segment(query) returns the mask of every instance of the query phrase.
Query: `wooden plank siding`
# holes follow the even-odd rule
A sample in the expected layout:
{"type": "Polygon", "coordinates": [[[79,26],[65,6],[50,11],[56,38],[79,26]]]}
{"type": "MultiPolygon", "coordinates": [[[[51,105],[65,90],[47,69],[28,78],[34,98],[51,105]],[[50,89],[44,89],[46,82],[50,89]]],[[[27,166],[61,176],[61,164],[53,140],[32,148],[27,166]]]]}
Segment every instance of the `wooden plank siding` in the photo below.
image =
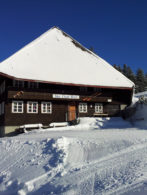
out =
{"type": "MultiPolygon", "coordinates": [[[[53,101],[52,104],[52,112],[50,115],[49,113],[47,114],[41,113],[41,102],[39,99],[38,104],[38,113],[27,113],[27,100],[24,100],[24,112],[22,113],[12,113],[12,102],[10,99],[5,105],[5,125],[10,126],[19,126],[25,124],[30,124],[41,123],[44,125],[49,125],[49,123],[54,122],[63,122],[67,120],[68,112],[68,103],[66,102],[60,101],[62,102],[57,101],[53,101]]],[[[87,113],[80,113],[79,110],[79,106],[78,108],[79,103],[77,102],[75,103],[76,107],[76,116],[79,117],[93,117],[95,112],[95,103],[93,103],[87,102],[87,113]]],[[[117,116],[119,115],[120,111],[119,105],[109,105],[109,103],[105,103],[107,104],[104,104],[104,114],[108,114],[108,116],[117,116]]]]}
{"type": "MultiPolygon", "coordinates": [[[[86,101],[95,102],[108,102],[108,99],[112,99],[113,103],[116,104],[130,104],[131,100],[130,98],[131,96],[131,91],[127,90],[117,90],[119,91],[114,90],[110,90],[106,91],[106,90],[102,92],[97,95],[94,95],[97,93],[82,93],[79,91],[78,90],[75,94],[74,89],[73,91],[69,91],[61,92],[55,91],[54,93],[60,94],[66,94],[75,95],[79,95],[80,97],[81,98],[75,100],[78,101],[83,101],[88,102],[86,101]]],[[[42,100],[53,100],[62,101],[62,99],[57,99],[52,97],[53,93],[39,91],[32,89],[31,91],[27,89],[23,89],[17,90],[13,88],[14,89],[10,88],[12,89],[8,89],[8,98],[11,99],[26,99],[35,100],[33,99],[42,100]]],[[[66,99],[66,101],[71,101],[71,99],[66,99]]],[[[63,100],[64,102],[64,99],[63,100]]]]}
{"type": "Polygon", "coordinates": [[[0,126],[18,126],[26,124],[30,124],[41,123],[46,126],[53,122],[63,122],[68,120],[68,105],[74,103],[76,110],[76,117],[93,117],[95,113],[95,103],[103,103],[103,114],[106,116],[119,116],[120,112],[120,105],[129,105],[131,102],[132,90],[128,89],[118,89],[102,88],[97,91],[97,93],[93,87],[88,87],[83,92],[79,86],[73,86],[55,85],[43,83],[39,83],[39,88],[28,88],[28,84],[25,80],[24,88],[17,88],[12,86],[12,80],[7,78],[1,77],[0,82],[1,84],[5,80],[6,85],[6,89],[4,93],[0,95],[0,102],[5,101],[5,113],[0,116],[0,126]],[[24,113],[12,113],[12,100],[22,100],[24,103],[24,113]],[[41,102],[43,101],[52,102],[52,114],[47,114],[41,113],[41,102]],[[38,102],[38,113],[27,113],[27,101],[34,101],[38,102]],[[71,99],[53,98],[53,94],[59,94],[78,95],[80,99],[71,99]],[[79,113],[79,103],[83,103],[81,102],[87,103],[87,113],[79,113]],[[109,102],[108,99],[113,100],[109,102]]]}
{"type": "Polygon", "coordinates": [[[60,103],[58,102],[52,102],[52,113],[41,113],[41,101],[39,101],[35,100],[38,102],[38,113],[27,113],[27,100],[24,100],[24,112],[22,113],[12,113],[12,102],[10,99],[5,105],[5,114],[6,118],[5,119],[5,125],[11,126],[15,126],[17,125],[19,126],[25,124],[30,124],[41,123],[44,125],[50,125],[48,124],[54,121],[55,122],[62,122],[66,120],[66,115],[65,115],[67,111],[67,103],[65,102],[60,103]]]}

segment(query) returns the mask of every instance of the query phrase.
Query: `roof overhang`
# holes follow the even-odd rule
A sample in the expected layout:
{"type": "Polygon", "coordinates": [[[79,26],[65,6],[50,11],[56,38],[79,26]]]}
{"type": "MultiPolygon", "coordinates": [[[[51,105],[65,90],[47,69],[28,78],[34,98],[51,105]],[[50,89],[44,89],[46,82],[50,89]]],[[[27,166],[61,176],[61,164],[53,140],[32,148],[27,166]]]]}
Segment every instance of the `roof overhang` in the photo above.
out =
{"type": "Polygon", "coordinates": [[[58,85],[74,86],[85,87],[100,88],[116,89],[129,90],[133,90],[134,86],[130,88],[131,87],[124,87],[108,86],[92,85],[87,85],[75,83],[71,83],[55,82],[49,81],[37,80],[22,78],[17,78],[13,76],[0,72],[0,76],[2,76],[9,79],[16,80],[31,82],[36,82],[49,84],[58,85]]]}

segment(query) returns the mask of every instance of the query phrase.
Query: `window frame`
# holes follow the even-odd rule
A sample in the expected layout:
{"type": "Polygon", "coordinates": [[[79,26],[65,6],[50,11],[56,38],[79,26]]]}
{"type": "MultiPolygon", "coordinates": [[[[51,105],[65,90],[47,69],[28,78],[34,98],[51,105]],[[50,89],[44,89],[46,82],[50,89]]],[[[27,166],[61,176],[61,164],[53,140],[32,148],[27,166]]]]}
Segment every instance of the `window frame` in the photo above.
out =
{"type": "Polygon", "coordinates": [[[87,103],[79,103],[79,107],[78,105],[79,109],[79,113],[87,113],[88,111],[88,107],[87,103]],[[87,110],[84,109],[85,107],[86,109],[87,110]]]}
{"type": "Polygon", "coordinates": [[[24,113],[24,102],[23,101],[19,101],[15,100],[13,101],[12,102],[12,113],[20,113],[18,114],[24,113]],[[18,111],[18,103],[22,103],[21,109],[23,110],[21,111],[22,112],[18,111]],[[16,107],[17,105],[17,111],[14,111],[14,103],[17,103],[16,107]]]}
{"type": "Polygon", "coordinates": [[[95,103],[95,113],[99,114],[103,114],[103,104],[101,103],[95,103]],[[102,106],[102,110],[101,108],[102,106]]]}
{"type": "Polygon", "coordinates": [[[13,87],[22,88],[24,88],[24,81],[18,80],[13,80],[13,87]]]}
{"type": "Polygon", "coordinates": [[[0,86],[0,94],[3,94],[5,92],[6,86],[5,81],[3,81],[0,86]]]}
{"type": "Polygon", "coordinates": [[[93,90],[95,93],[98,92],[102,92],[102,88],[95,88],[97,87],[93,88],[93,90]]]}
{"type": "Polygon", "coordinates": [[[48,102],[44,101],[42,102],[41,103],[41,113],[44,114],[52,114],[52,102],[48,102]],[[50,111],[48,113],[48,104],[50,104],[50,111]],[[44,110],[44,106],[43,108],[44,105],[42,104],[46,104],[45,107],[45,113],[44,110]]]}
{"type": "Polygon", "coordinates": [[[28,82],[28,88],[33,89],[37,88],[38,90],[39,87],[39,83],[37,82],[28,82]]]}
{"type": "Polygon", "coordinates": [[[88,92],[88,88],[86,87],[80,87],[80,92],[88,92]]]}
{"type": "Polygon", "coordinates": [[[27,101],[27,113],[30,114],[38,114],[38,102],[34,101],[27,101]],[[34,102],[36,105],[36,112],[33,112],[33,106],[34,102]],[[29,106],[30,102],[32,104],[31,107],[31,111],[29,111],[29,106]]]}

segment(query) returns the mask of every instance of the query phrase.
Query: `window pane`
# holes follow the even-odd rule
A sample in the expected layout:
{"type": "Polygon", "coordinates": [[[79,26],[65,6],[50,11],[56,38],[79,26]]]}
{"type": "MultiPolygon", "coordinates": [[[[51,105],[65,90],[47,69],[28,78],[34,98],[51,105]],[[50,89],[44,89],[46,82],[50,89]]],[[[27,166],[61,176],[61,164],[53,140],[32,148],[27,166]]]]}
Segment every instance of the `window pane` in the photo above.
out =
{"type": "Polygon", "coordinates": [[[12,112],[17,113],[22,113],[23,111],[23,102],[19,101],[14,101],[16,102],[12,102],[12,112]]]}
{"type": "Polygon", "coordinates": [[[38,103],[36,102],[29,102],[27,103],[28,107],[28,112],[31,113],[37,113],[38,111],[38,103]]]}
{"type": "Polygon", "coordinates": [[[80,103],[79,106],[79,112],[84,113],[88,112],[87,111],[87,104],[85,103],[80,103]]]}
{"type": "Polygon", "coordinates": [[[95,112],[98,113],[103,113],[103,105],[101,104],[95,104],[95,112]]]}
{"type": "Polygon", "coordinates": [[[41,105],[42,111],[40,112],[45,113],[51,113],[51,103],[49,102],[42,102],[41,105]]]}

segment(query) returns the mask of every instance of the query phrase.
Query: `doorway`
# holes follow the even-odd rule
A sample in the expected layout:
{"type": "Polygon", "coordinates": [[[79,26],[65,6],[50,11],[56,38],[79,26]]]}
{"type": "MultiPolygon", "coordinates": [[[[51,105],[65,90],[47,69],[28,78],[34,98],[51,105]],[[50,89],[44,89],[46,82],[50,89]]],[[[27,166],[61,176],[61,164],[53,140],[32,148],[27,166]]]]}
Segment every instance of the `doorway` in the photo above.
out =
{"type": "Polygon", "coordinates": [[[76,107],[75,103],[69,103],[68,108],[68,121],[71,121],[76,119],[76,107]]]}

